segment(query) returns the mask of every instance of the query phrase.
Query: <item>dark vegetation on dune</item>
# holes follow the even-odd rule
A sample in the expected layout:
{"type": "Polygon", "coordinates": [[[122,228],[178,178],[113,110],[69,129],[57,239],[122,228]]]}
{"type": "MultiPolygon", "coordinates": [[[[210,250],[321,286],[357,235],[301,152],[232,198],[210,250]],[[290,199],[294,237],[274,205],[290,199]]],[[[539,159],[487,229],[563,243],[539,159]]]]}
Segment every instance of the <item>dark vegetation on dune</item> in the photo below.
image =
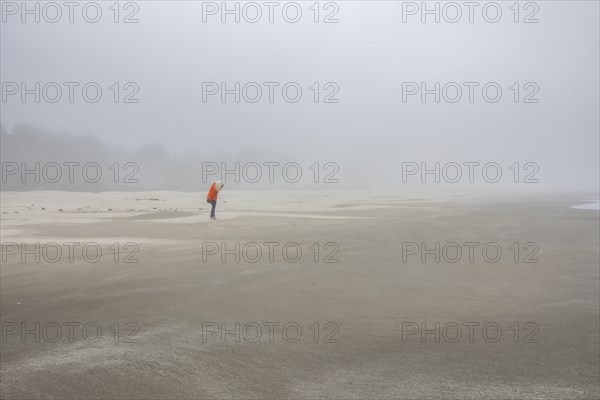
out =
{"type": "MultiPolygon", "coordinates": [[[[94,137],[62,132],[53,132],[21,123],[9,131],[0,124],[1,140],[2,181],[1,189],[5,191],[49,190],[98,192],[111,191],[171,190],[196,192],[205,190],[212,181],[221,178],[219,173],[202,177],[203,163],[225,163],[229,166],[255,160],[268,160],[273,158],[273,154],[267,155],[246,149],[235,155],[223,154],[208,148],[186,156],[171,154],[160,145],[147,145],[135,150],[127,150],[119,147],[108,145],[94,137]],[[94,183],[97,169],[101,171],[101,177],[94,183]],[[56,163],[60,169],[60,178],[56,179],[58,169],[56,163]],[[87,173],[82,172],[88,164],[87,173]]],[[[245,185],[242,178],[237,186],[245,185]]],[[[226,177],[234,181],[234,176],[230,175],[226,177]]]]}

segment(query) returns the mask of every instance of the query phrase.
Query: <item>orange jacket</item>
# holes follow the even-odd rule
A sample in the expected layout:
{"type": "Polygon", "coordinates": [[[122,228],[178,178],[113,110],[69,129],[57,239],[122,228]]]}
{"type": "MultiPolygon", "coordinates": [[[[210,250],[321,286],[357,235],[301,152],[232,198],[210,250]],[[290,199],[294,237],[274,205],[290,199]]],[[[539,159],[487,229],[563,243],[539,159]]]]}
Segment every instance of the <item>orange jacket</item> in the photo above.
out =
{"type": "Polygon", "coordinates": [[[216,201],[218,196],[218,192],[216,188],[215,182],[213,182],[211,186],[207,195],[207,200],[214,201],[216,201]]]}

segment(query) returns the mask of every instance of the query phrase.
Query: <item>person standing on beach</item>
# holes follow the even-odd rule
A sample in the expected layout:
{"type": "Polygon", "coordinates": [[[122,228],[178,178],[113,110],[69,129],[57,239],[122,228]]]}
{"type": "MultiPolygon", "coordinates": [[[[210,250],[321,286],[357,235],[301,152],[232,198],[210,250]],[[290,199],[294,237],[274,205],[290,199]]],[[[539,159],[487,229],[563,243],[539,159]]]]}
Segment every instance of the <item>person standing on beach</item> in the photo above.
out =
{"type": "Polygon", "coordinates": [[[211,184],[209,191],[207,195],[207,203],[210,203],[212,207],[211,210],[210,219],[212,220],[216,220],[215,212],[218,194],[223,187],[224,185],[225,184],[221,181],[216,181],[211,184]]]}

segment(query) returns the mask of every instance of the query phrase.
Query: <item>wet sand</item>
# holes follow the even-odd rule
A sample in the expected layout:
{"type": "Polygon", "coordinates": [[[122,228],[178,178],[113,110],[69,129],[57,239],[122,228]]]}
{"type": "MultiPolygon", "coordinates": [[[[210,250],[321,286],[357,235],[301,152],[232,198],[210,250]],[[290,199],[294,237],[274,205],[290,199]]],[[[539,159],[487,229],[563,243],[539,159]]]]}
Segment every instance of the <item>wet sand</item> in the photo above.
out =
{"type": "Polygon", "coordinates": [[[225,190],[217,208],[218,221],[209,221],[204,194],[165,192],[124,193],[2,192],[2,265],[0,271],[0,307],[2,327],[0,393],[2,398],[122,398],[245,398],[599,398],[600,224],[598,211],[569,208],[582,203],[583,195],[555,197],[417,199],[399,195],[352,192],[249,192],[225,190]],[[465,243],[477,242],[471,263],[465,243]],[[80,242],[70,260],[68,242],[80,242]],[[410,254],[423,243],[430,252],[410,254]],[[30,253],[23,258],[21,243],[26,243],[30,253]],[[55,263],[56,245],[63,254],[55,263]],[[503,254],[494,263],[497,247],[503,254]],[[98,245],[102,256],[94,262],[98,245]],[[80,249],[89,243],[87,255],[80,249]],[[462,249],[460,259],[454,242],[462,249]]]}

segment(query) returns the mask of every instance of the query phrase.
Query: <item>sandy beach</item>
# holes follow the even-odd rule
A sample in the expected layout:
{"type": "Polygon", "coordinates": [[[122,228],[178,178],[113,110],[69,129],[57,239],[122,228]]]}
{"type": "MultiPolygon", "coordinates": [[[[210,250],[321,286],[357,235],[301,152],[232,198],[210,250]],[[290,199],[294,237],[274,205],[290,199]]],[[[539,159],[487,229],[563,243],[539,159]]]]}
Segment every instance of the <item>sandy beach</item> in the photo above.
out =
{"type": "Polygon", "coordinates": [[[88,398],[117,399],[166,398],[246,399],[279,398],[599,398],[599,247],[600,224],[598,210],[570,208],[585,202],[586,195],[546,196],[484,199],[469,197],[423,199],[387,193],[333,191],[279,192],[224,190],[217,207],[217,221],[210,221],[204,193],[160,192],[2,192],[2,220],[1,315],[1,398],[88,398]]]}

